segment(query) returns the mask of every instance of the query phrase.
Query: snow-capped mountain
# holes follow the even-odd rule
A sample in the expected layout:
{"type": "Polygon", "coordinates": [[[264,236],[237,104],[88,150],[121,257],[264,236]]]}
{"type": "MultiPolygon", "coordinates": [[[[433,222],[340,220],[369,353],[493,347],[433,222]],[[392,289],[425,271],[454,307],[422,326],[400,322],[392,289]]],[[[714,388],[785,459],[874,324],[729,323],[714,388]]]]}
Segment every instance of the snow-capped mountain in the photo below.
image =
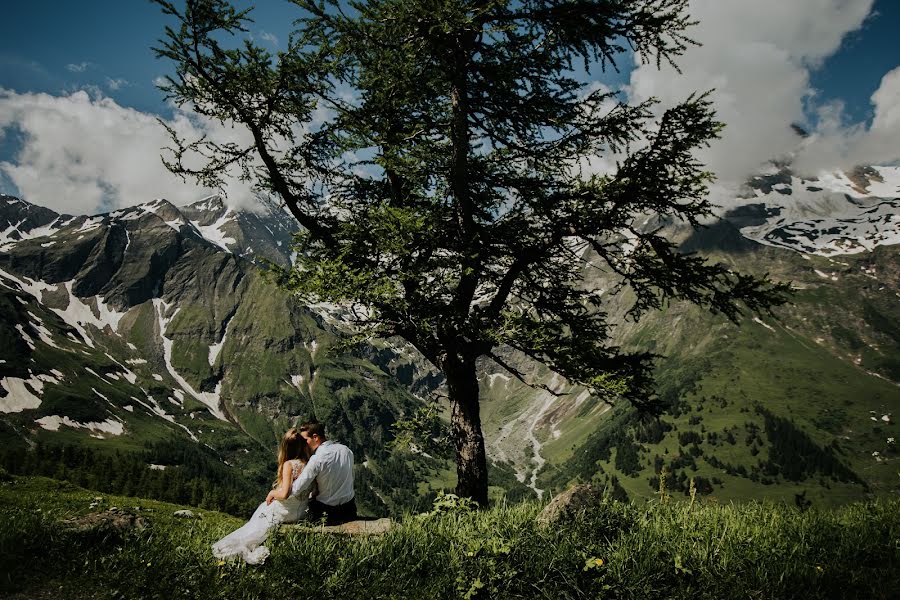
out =
{"type": "Polygon", "coordinates": [[[850,173],[839,172],[824,174],[812,179],[799,178],[788,166],[775,166],[770,170],[751,179],[744,197],[745,204],[732,211],[727,217],[741,224],[741,233],[748,238],[763,244],[793,249],[804,253],[830,256],[870,251],[878,245],[900,244],[900,167],[877,167],[859,168],[850,173]]]}
{"type": "MultiPolygon", "coordinates": [[[[368,347],[354,355],[334,356],[327,351],[335,342],[335,307],[308,307],[261,280],[258,265],[263,258],[287,264],[295,221],[277,206],[265,204],[256,212],[236,211],[214,196],[181,208],[162,199],[98,216],[66,216],[12,197],[0,197],[0,412],[0,435],[19,444],[85,437],[136,444],[165,435],[180,435],[192,443],[209,444],[230,464],[241,465],[246,451],[302,415],[314,414],[330,422],[376,466],[393,419],[420,405],[416,396],[440,386],[440,377],[407,349],[386,344],[368,347]]],[[[716,399],[710,431],[724,438],[732,420],[752,420],[761,432],[767,427],[762,417],[731,414],[737,405],[745,415],[755,404],[777,413],[787,406],[821,444],[840,442],[847,461],[873,485],[887,485],[897,477],[882,448],[876,465],[869,465],[876,442],[893,431],[866,431],[870,418],[900,414],[900,340],[898,307],[900,168],[876,167],[804,180],[782,164],[750,180],[736,207],[710,228],[692,233],[668,224],[684,250],[705,253],[744,271],[769,274],[796,285],[795,304],[778,313],[778,319],[750,319],[739,329],[694,308],[674,305],[637,323],[622,322],[613,341],[620,346],[660,353],[660,396],[682,408],[716,399]],[[730,384],[749,370],[750,383],[730,384]]],[[[538,491],[564,487],[572,477],[602,479],[603,470],[618,469],[609,457],[610,439],[623,444],[631,417],[561,380],[545,367],[506,358],[546,389],[528,388],[491,364],[482,367],[483,424],[491,460],[508,468],[508,480],[538,491]]],[[[723,477],[730,489],[746,489],[746,477],[761,477],[755,454],[740,457],[746,474],[723,477]]],[[[658,431],[649,436],[658,452],[681,456],[680,444],[658,431]]],[[[627,295],[611,297],[605,309],[614,323],[627,311],[627,295]]],[[[371,475],[372,503],[395,494],[371,475]]],[[[615,283],[593,268],[588,284],[611,290],[615,283]]],[[[648,494],[646,481],[622,481],[630,494],[648,494]]],[[[650,444],[638,456],[640,469],[653,469],[650,444]]],[[[859,494],[861,488],[847,484],[844,494],[859,494]]]]}
{"type": "MultiPolygon", "coordinates": [[[[47,443],[80,443],[93,437],[102,447],[138,450],[155,440],[176,438],[187,444],[209,445],[227,465],[268,464],[271,443],[293,422],[314,416],[330,423],[333,433],[373,466],[391,455],[382,442],[395,419],[421,403],[385,369],[365,358],[328,352],[337,339],[326,319],[263,279],[260,258],[287,264],[294,221],[270,204],[255,212],[234,211],[215,196],[181,208],[162,199],[102,215],[69,217],[6,195],[0,198],[0,400],[0,440],[11,447],[47,443]]],[[[369,507],[386,509],[376,492],[363,488],[369,507]]],[[[395,353],[372,353],[389,362],[395,353]]],[[[370,476],[370,486],[378,486],[379,476],[370,476]]],[[[392,498],[393,491],[380,490],[381,497],[392,498]]]]}
{"type": "Polygon", "coordinates": [[[290,244],[296,227],[293,219],[271,201],[260,199],[257,211],[237,211],[226,205],[220,196],[213,195],[187,206],[177,207],[164,199],[160,199],[108,213],[91,216],[60,215],[50,210],[13,197],[0,195],[0,253],[10,250],[21,241],[43,238],[43,247],[49,247],[73,233],[84,234],[104,226],[114,226],[135,223],[131,228],[163,224],[185,235],[204,240],[227,252],[253,260],[263,258],[286,265],[290,259],[290,244]]]}

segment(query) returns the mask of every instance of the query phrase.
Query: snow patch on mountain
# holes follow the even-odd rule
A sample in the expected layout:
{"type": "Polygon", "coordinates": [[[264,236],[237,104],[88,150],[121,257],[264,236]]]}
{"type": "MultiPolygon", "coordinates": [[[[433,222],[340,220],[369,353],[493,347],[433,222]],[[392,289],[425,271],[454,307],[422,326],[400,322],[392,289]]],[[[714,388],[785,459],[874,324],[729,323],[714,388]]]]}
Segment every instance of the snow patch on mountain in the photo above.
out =
{"type": "Polygon", "coordinates": [[[227,420],[220,407],[221,381],[217,383],[215,390],[211,392],[203,392],[195,390],[176,370],[172,363],[172,357],[173,341],[165,336],[168,325],[179,311],[180,307],[176,308],[170,315],[166,316],[171,306],[159,298],[154,298],[153,303],[157,313],[160,336],[163,342],[164,360],[168,371],[180,386],[208,408],[213,415],[222,420],[227,420]]]}
{"type": "Polygon", "coordinates": [[[222,230],[223,227],[234,220],[234,215],[229,208],[221,217],[212,224],[207,226],[203,226],[197,221],[189,221],[202,237],[227,252],[231,252],[230,245],[234,245],[238,242],[234,237],[230,237],[227,233],[222,230]]]}
{"type": "Polygon", "coordinates": [[[116,374],[118,379],[119,375],[126,379],[130,384],[135,385],[137,380],[137,375],[127,367],[116,359],[110,353],[106,352],[105,354],[108,358],[114,362],[123,369],[123,372],[116,374]]]}
{"type": "Polygon", "coordinates": [[[80,225],[78,229],[74,230],[74,233],[86,233],[92,231],[101,227],[104,223],[104,218],[101,216],[97,216],[99,217],[88,218],[80,225]]]}
{"type": "Polygon", "coordinates": [[[33,386],[34,379],[24,379],[12,377],[5,377],[0,381],[0,385],[7,393],[4,397],[0,398],[0,412],[7,413],[20,412],[27,410],[38,408],[41,403],[41,398],[37,395],[37,391],[33,386]]]}
{"type": "MultiPolygon", "coordinates": [[[[42,292],[56,289],[56,285],[50,285],[38,280],[31,280],[24,276],[20,278],[0,269],[0,277],[17,284],[20,290],[25,292],[32,296],[40,302],[42,302],[42,292]]],[[[9,289],[14,289],[4,284],[3,285],[9,289]]]]}
{"type": "Polygon", "coordinates": [[[96,347],[84,326],[89,324],[95,326],[98,330],[103,330],[108,327],[117,334],[118,324],[125,313],[110,308],[101,297],[90,298],[96,306],[92,307],[72,292],[73,281],[69,281],[62,284],[68,295],[68,303],[65,309],[50,308],[80,334],[85,344],[92,348],[96,347]]]}
{"type": "Polygon", "coordinates": [[[6,391],[6,395],[0,398],[0,412],[7,413],[20,412],[38,408],[42,402],[41,397],[45,384],[59,384],[62,380],[62,373],[54,369],[50,374],[44,374],[32,375],[27,379],[12,377],[5,377],[0,380],[0,386],[6,391]]]}
{"type": "Polygon", "coordinates": [[[152,396],[147,396],[147,398],[152,404],[145,402],[134,396],[130,398],[142,406],[151,414],[159,417],[166,421],[179,427],[187,433],[194,442],[199,442],[199,440],[193,432],[186,426],[176,421],[173,415],[167,413],[152,396]]]}
{"type": "MultiPolygon", "coordinates": [[[[123,422],[111,418],[101,422],[86,422],[86,423],[75,421],[66,416],[50,415],[35,420],[43,429],[51,431],[59,431],[60,427],[64,425],[71,428],[76,428],[87,429],[98,434],[104,434],[116,436],[122,435],[125,430],[123,422]]],[[[98,437],[102,439],[104,435],[95,435],[91,437],[98,437]]]]}
{"type": "MultiPolygon", "coordinates": [[[[72,292],[73,280],[61,285],[68,295],[68,301],[65,309],[49,308],[80,334],[85,344],[93,349],[94,345],[84,326],[90,324],[101,330],[108,326],[113,332],[117,332],[118,324],[125,313],[116,311],[108,306],[102,297],[96,297],[89,299],[94,303],[93,307],[86,303],[72,292]]],[[[43,303],[43,291],[59,291],[59,285],[50,285],[40,281],[34,281],[24,276],[20,278],[0,269],[0,278],[16,283],[21,290],[34,297],[38,302],[43,303]]],[[[44,341],[53,346],[57,347],[49,336],[49,332],[46,332],[47,337],[44,341]]],[[[33,323],[34,329],[39,330],[33,323]]]]}
{"type": "Polygon", "coordinates": [[[763,321],[757,317],[753,317],[753,321],[771,331],[775,331],[773,327],[767,324],[763,321]]]}
{"type": "Polygon", "coordinates": [[[841,172],[823,174],[814,179],[802,179],[785,170],[761,175],[750,181],[753,194],[745,203],[763,208],[765,212],[762,222],[742,227],[741,232],[744,236],[766,245],[788,248],[805,253],[829,256],[870,251],[880,245],[900,244],[900,167],[872,167],[849,174],[841,172]]]}
{"type": "Polygon", "coordinates": [[[25,331],[22,324],[16,324],[15,328],[32,351],[34,351],[36,347],[34,342],[32,338],[25,331]]]}
{"type": "Polygon", "coordinates": [[[15,225],[11,224],[4,230],[0,232],[0,251],[5,251],[9,249],[17,243],[29,239],[35,239],[52,236],[61,229],[58,225],[62,218],[57,218],[49,224],[32,228],[27,228],[26,220],[19,221],[15,225]]]}
{"type": "Polygon", "coordinates": [[[228,333],[228,328],[231,322],[230,318],[225,326],[221,340],[217,343],[212,344],[209,346],[208,361],[209,365],[213,366],[225,343],[228,333]]]}
{"type": "Polygon", "coordinates": [[[40,340],[44,343],[54,348],[60,349],[60,347],[53,339],[50,331],[46,327],[41,319],[31,311],[28,311],[29,316],[35,321],[30,323],[30,325],[37,333],[40,340]]]}
{"type": "Polygon", "coordinates": [[[138,206],[145,212],[154,214],[162,220],[167,225],[177,232],[180,232],[181,226],[187,223],[186,221],[178,210],[165,199],[157,199],[149,203],[138,206]]]}

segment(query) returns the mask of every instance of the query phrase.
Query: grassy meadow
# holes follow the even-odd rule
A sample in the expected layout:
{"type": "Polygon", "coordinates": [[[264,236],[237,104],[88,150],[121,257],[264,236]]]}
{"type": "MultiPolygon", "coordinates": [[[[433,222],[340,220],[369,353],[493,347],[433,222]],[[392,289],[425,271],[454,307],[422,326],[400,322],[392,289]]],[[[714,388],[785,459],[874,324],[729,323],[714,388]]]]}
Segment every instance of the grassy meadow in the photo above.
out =
{"type": "Polygon", "coordinates": [[[585,515],[542,530],[535,523],[540,503],[502,504],[478,512],[446,500],[426,515],[406,515],[392,531],[380,537],[354,538],[283,528],[270,537],[271,556],[262,567],[213,559],[208,545],[243,523],[240,519],[220,513],[193,509],[200,518],[184,519],[173,515],[181,506],[136,498],[103,495],[52,479],[4,475],[0,490],[0,595],[13,597],[118,598],[293,598],[314,594],[326,598],[900,598],[900,500],[850,504],[840,508],[802,511],[786,504],[720,504],[706,500],[622,503],[609,499],[585,515]],[[123,533],[72,530],[64,521],[113,507],[143,517],[147,526],[123,533]]]}

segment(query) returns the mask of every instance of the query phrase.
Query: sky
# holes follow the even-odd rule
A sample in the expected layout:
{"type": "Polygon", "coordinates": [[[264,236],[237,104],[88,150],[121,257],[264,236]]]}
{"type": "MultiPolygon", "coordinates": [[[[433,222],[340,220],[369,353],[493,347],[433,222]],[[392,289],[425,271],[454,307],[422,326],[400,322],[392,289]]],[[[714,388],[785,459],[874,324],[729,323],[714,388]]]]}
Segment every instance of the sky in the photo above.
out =
{"type": "MultiPolygon", "coordinates": [[[[712,98],[720,119],[727,124],[722,138],[699,156],[718,176],[722,189],[731,190],[771,159],[791,155],[797,169],[811,174],[863,164],[897,164],[900,159],[900,45],[892,40],[900,23],[900,1],[890,0],[690,0],[690,14],[699,21],[689,34],[703,45],[690,48],[678,63],[682,73],[622,57],[620,74],[590,73],[591,77],[636,102],[652,96],[661,99],[660,108],[673,105],[696,91],[713,90],[712,98]],[[800,140],[790,125],[800,125],[811,135],[800,140]]],[[[244,140],[244,132],[209,123],[187,109],[167,104],[154,82],[172,69],[151,51],[172,19],[147,0],[92,0],[78,3],[60,0],[33,0],[6,5],[0,28],[0,191],[70,214],[103,212],[164,196],[177,203],[193,202],[210,192],[180,181],[166,171],[159,157],[168,140],[159,118],[185,135],[205,134],[217,140],[244,140]]],[[[297,8],[285,0],[264,0],[254,11],[249,36],[273,50],[283,49],[297,8]]],[[[237,207],[252,201],[248,184],[234,180],[225,187],[229,202],[237,207]]],[[[611,165],[599,156],[594,168],[607,170],[611,165]]]]}

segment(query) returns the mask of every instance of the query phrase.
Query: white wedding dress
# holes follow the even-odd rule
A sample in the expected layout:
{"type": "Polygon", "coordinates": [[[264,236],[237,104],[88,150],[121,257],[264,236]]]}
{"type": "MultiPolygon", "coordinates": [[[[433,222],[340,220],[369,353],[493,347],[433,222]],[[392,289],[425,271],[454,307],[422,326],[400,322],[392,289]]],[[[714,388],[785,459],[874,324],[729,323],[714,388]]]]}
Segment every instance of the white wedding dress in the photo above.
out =
{"type": "MultiPolygon", "coordinates": [[[[309,492],[300,495],[290,496],[285,501],[275,500],[270,504],[261,503],[247,523],[212,545],[213,556],[221,559],[239,557],[249,564],[261,564],[269,555],[269,549],[262,545],[266,538],[270,529],[282,523],[293,523],[305,518],[308,502],[309,492]]],[[[302,469],[302,464],[298,459],[290,460],[292,468],[292,479],[296,479],[302,469]]]]}

